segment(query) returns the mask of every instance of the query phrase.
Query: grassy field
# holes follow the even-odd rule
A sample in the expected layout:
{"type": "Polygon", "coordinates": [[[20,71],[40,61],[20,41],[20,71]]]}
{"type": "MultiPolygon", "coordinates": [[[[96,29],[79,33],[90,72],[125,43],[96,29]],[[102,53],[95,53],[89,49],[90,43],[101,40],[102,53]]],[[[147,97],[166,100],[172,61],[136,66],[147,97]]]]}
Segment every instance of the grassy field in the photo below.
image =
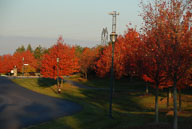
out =
{"type": "MultiPolygon", "coordinates": [[[[28,129],[157,129],[155,128],[164,129],[170,129],[172,126],[173,115],[172,108],[172,104],[167,110],[166,103],[165,93],[161,92],[159,103],[160,117],[160,125],[154,124],[154,97],[152,88],[149,95],[145,95],[145,83],[139,80],[129,81],[125,79],[115,81],[115,92],[113,98],[113,119],[108,119],[109,94],[109,90],[97,90],[85,89],[79,88],[65,82],[62,88],[62,94],[56,94],[56,81],[50,79],[40,78],[30,78],[26,79],[13,79],[14,82],[24,87],[37,92],[51,96],[70,100],[76,102],[80,104],[84,107],[82,111],[78,113],[71,116],[62,117],[45,123],[28,127],[28,129]]],[[[182,112],[179,112],[179,129],[192,129],[192,94],[183,94],[182,112]]],[[[69,78],[75,81],[86,85],[92,87],[99,87],[105,88],[109,87],[109,80],[103,79],[93,79],[88,81],[78,77],[73,76],[69,78]]]]}

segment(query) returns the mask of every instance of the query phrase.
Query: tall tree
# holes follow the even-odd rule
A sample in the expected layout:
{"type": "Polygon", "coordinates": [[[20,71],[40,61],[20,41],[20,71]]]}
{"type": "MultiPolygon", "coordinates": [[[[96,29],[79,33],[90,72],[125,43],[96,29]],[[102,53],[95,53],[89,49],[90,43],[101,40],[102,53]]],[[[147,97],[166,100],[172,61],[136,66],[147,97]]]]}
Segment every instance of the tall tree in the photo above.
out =
{"type": "MultiPolygon", "coordinates": [[[[154,4],[149,3],[148,5],[144,6],[143,7],[144,13],[143,18],[145,22],[144,32],[145,31],[153,31],[154,29],[154,33],[151,33],[150,36],[154,34],[157,36],[155,37],[154,35],[154,40],[158,42],[162,41],[163,45],[156,46],[162,48],[160,52],[165,54],[161,54],[166,58],[163,58],[167,75],[168,78],[173,82],[174,114],[174,123],[173,125],[174,129],[177,129],[177,87],[178,82],[181,78],[185,76],[187,70],[191,64],[191,39],[191,27],[190,27],[192,14],[191,13],[192,5],[192,1],[190,0],[156,0],[154,4]]],[[[159,54],[155,55],[159,58],[159,54]]],[[[150,46],[155,46],[154,44],[150,46]]],[[[156,49],[151,49],[154,50],[156,49]]]]}
{"type": "Polygon", "coordinates": [[[40,45],[36,47],[33,53],[34,53],[35,60],[36,58],[37,60],[37,72],[40,72],[41,64],[41,58],[42,56],[44,51],[42,47],[40,46],[42,45],[40,45]]]}
{"type": "Polygon", "coordinates": [[[31,69],[28,69],[28,72],[36,72],[37,65],[37,61],[34,57],[33,53],[29,52],[31,51],[26,51],[24,52],[17,52],[13,54],[14,67],[15,66],[16,66],[18,70],[18,72],[24,72],[25,68],[24,70],[24,67],[27,68],[27,67],[31,69]],[[23,64],[28,64],[28,66],[23,66],[25,65],[23,64]]]}
{"type": "Polygon", "coordinates": [[[158,101],[160,101],[158,99],[160,84],[164,82],[166,78],[166,74],[165,63],[166,61],[165,56],[165,47],[166,45],[164,40],[164,36],[162,32],[166,29],[163,25],[162,27],[162,22],[163,20],[161,16],[162,15],[160,11],[161,11],[164,5],[162,1],[160,2],[159,2],[156,0],[155,1],[153,4],[150,3],[146,5],[143,3],[142,2],[143,12],[142,16],[144,21],[145,26],[142,28],[145,34],[144,38],[143,36],[143,41],[145,42],[144,46],[144,50],[145,56],[143,56],[145,62],[144,64],[147,70],[145,70],[145,74],[154,81],[155,89],[156,87],[155,102],[155,120],[157,124],[159,121],[159,110],[158,105],[159,105],[158,101]]]}
{"type": "Polygon", "coordinates": [[[95,61],[97,60],[98,56],[99,49],[95,48],[89,49],[91,48],[84,48],[84,49],[81,55],[80,60],[80,67],[81,65],[80,71],[84,74],[84,78],[87,79],[88,73],[89,72],[94,70],[95,61]]]}
{"type": "Polygon", "coordinates": [[[75,48],[75,52],[76,56],[80,58],[81,55],[84,49],[84,48],[79,45],[76,45],[75,48]]]}
{"type": "Polygon", "coordinates": [[[27,51],[33,52],[31,45],[32,44],[28,44],[27,49],[27,51]]]}
{"type": "Polygon", "coordinates": [[[4,55],[3,55],[0,60],[1,60],[0,63],[1,61],[1,65],[0,72],[5,74],[11,72],[11,70],[12,70],[14,66],[14,62],[12,61],[14,61],[12,55],[8,54],[4,55]]]}
{"type": "Polygon", "coordinates": [[[25,50],[25,49],[24,45],[21,45],[21,46],[17,48],[15,52],[24,52],[25,50]]]}
{"type": "Polygon", "coordinates": [[[41,45],[40,45],[35,48],[33,54],[34,52],[34,56],[36,59],[40,59],[41,55],[42,57],[43,51],[43,47],[42,49],[41,45]]]}
{"type": "Polygon", "coordinates": [[[169,67],[168,70],[170,74],[170,77],[173,82],[174,90],[173,94],[174,102],[174,129],[177,129],[177,90],[179,87],[178,82],[183,78],[181,77],[185,77],[186,72],[189,68],[191,64],[191,52],[192,50],[190,46],[191,46],[191,41],[186,41],[186,39],[190,39],[187,37],[191,37],[192,33],[189,34],[189,32],[181,32],[181,31],[178,27],[174,27],[174,29],[171,29],[172,33],[170,37],[171,42],[170,43],[168,57],[168,63],[169,67]]]}
{"type": "Polygon", "coordinates": [[[59,75],[60,78],[63,78],[63,76],[72,74],[73,73],[78,72],[80,67],[78,61],[79,59],[76,57],[75,52],[75,48],[73,47],[67,46],[69,45],[64,44],[63,38],[61,37],[59,37],[56,45],[52,46],[49,51],[49,53],[44,54],[42,58],[42,62],[41,73],[44,77],[47,77],[57,79],[57,75],[59,75]],[[58,66],[57,64],[57,58],[59,58],[58,66]]]}
{"type": "Polygon", "coordinates": [[[187,74],[187,70],[191,67],[192,63],[191,50],[192,52],[192,27],[190,27],[192,14],[191,9],[192,11],[192,1],[190,0],[171,0],[170,3],[167,3],[167,7],[164,8],[163,12],[165,12],[164,18],[166,19],[165,25],[167,29],[167,44],[168,42],[167,49],[167,59],[168,69],[167,69],[170,78],[173,83],[173,90],[174,110],[174,129],[177,129],[178,118],[177,117],[177,91],[178,87],[180,89],[179,85],[179,81],[183,79],[186,75],[187,74]]]}
{"type": "MultiPolygon", "coordinates": [[[[123,36],[119,36],[117,42],[115,43],[114,62],[114,70],[116,78],[120,78],[124,75],[129,76],[127,75],[132,76],[132,75],[135,71],[134,72],[135,63],[134,59],[136,50],[137,50],[139,45],[141,42],[138,32],[136,32],[136,30],[132,28],[128,28],[128,30],[123,36]]],[[[110,44],[104,48],[101,55],[99,60],[97,62],[96,67],[96,71],[98,76],[102,77],[106,76],[109,72],[111,67],[111,57],[112,45],[110,44]]]]}

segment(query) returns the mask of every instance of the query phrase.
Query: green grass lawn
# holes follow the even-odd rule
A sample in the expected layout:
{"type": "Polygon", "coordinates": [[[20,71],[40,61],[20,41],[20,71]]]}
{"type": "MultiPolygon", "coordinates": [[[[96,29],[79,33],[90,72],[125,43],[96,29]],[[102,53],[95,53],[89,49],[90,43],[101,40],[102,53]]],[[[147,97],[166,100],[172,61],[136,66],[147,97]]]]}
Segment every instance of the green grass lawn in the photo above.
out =
{"type": "MultiPolygon", "coordinates": [[[[128,80],[127,78],[122,78],[124,79],[116,80],[115,81],[115,90],[131,90],[144,91],[145,89],[145,82],[141,81],[137,79],[128,80]]],[[[72,80],[76,82],[78,82],[87,86],[97,88],[109,88],[110,84],[110,79],[108,78],[109,79],[98,78],[94,78],[87,80],[82,78],[77,74],[75,75],[73,75],[68,78],[65,78],[71,80],[72,80]]]]}
{"type": "MultiPolygon", "coordinates": [[[[115,82],[115,88],[120,90],[115,90],[113,97],[113,119],[108,119],[109,94],[109,90],[91,90],[79,88],[65,82],[62,88],[62,94],[56,94],[56,81],[51,79],[39,78],[27,78],[25,79],[13,79],[12,81],[24,87],[39,93],[45,94],[51,96],[70,100],[76,102],[80,104],[84,107],[82,111],[78,113],[71,116],[67,116],[43,123],[29,127],[27,129],[129,129],[127,128],[136,129],[145,129],[159,128],[162,126],[163,129],[169,129],[172,124],[173,114],[171,110],[172,106],[168,109],[166,107],[166,100],[162,91],[160,98],[159,105],[160,115],[160,119],[161,125],[154,125],[154,98],[153,94],[145,95],[145,84],[141,81],[128,81],[125,79],[119,80],[115,82]]],[[[191,128],[192,116],[192,94],[184,95],[184,100],[182,104],[183,108],[183,111],[179,113],[179,125],[180,129],[186,129],[191,128]]],[[[79,78],[72,77],[69,79],[75,80],[88,86],[97,87],[108,87],[108,80],[104,79],[94,79],[87,81],[83,79],[79,78]]],[[[150,90],[151,93],[154,90],[150,90]]]]}

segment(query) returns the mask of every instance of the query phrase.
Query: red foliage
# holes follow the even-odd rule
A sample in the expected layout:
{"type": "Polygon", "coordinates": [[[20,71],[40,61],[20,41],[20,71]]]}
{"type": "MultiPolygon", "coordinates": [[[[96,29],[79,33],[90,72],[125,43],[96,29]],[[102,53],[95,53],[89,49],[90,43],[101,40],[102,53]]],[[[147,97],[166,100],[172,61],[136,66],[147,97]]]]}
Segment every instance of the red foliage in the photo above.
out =
{"type": "Polygon", "coordinates": [[[87,78],[87,73],[90,71],[94,70],[95,65],[95,61],[97,60],[99,53],[99,48],[91,48],[93,49],[88,48],[84,48],[84,49],[80,57],[80,64],[81,68],[80,69],[82,73],[84,73],[85,78],[87,78]]]}
{"type": "Polygon", "coordinates": [[[42,61],[41,74],[45,77],[53,78],[56,79],[57,77],[57,58],[59,58],[58,69],[60,70],[58,71],[59,77],[63,78],[64,75],[69,75],[73,73],[78,72],[80,67],[78,61],[79,60],[75,55],[75,48],[73,47],[71,47],[65,44],[62,43],[64,42],[62,38],[63,37],[59,37],[57,44],[50,48],[49,53],[44,55],[43,54],[42,61]]]}
{"type": "Polygon", "coordinates": [[[155,83],[153,82],[155,81],[150,78],[145,74],[142,76],[142,79],[146,82],[155,83]]]}
{"type": "Polygon", "coordinates": [[[24,67],[30,67],[30,70],[26,72],[35,72],[37,67],[37,61],[34,57],[33,53],[32,53],[29,51],[25,51],[23,52],[17,52],[13,54],[13,62],[14,62],[12,67],[15,66],[17,67],[18,71],[18,72],[22,72],[23,66],[24,64],[28,64],[29,65],[24,67]],[[23,60],[24,57],[24,62],[23,60]]]}
{"type": "Polygon", "coordinates": [[[9,54],[5,55],[4,54],[1,58],[1,62],[0,60],[1,64],[0,62],[1,68],[0,69],[0,73],[6,73],[10,72],[13,68],[14,64],[13,61],[13,57],[9,54]]]}
{"type": "Polygon", "coordinates": [[[18,72],[22,72],[23,66],[24,64],[28,64],[28,66],[24,66],[28,68],[28,71],[24,71],[27,72],[35,72],[36,70],[37,62],[33,55],[30,51],[25,51],[23,52],[17,52],[12,55],[9,54],[1,56],[0,63],[0,73],[6,73],[11,72],[12,69],[16,66],[18,70],[18,72]],[[24,62],[23,60],[24,57],[24,62]]]}
{"type": "MultiPolygon", "coordinates": [[[[124,75],[131,75],[135,73],[134,69],[135,65],[135,54],[141,41],[138,34],[135,29],[128,29],[124,36],[119,36],[117,42],[115,43],[114,60],[114,70],[116,78],[119,78],[124,75]]],[[[112,46],[111,43],[109,46],[105,47],[102,54],[100,58],[97,62],[96,69],[97,74],[101,77],[103,77],[110,71],[111,65],[112,46]]]]}

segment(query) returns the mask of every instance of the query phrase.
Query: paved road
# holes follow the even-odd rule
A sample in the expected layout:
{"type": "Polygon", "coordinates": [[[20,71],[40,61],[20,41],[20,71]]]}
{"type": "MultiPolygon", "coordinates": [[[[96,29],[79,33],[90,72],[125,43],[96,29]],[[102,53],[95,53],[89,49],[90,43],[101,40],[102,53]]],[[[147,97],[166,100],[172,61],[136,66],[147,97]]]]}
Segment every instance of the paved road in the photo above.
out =
{"type": "Polygon", "coordinates": [[[20,129],[20,128],[39,123],[47,121],[61,116],[70,115],[77,112],[81,110],[82,108],[81,106],[75,103],[65,100],[54,98],[40,94],[36,93],[24,88],[19,86],[8,79],[4,77],[0,77],[0,129],[20,129]]]}

